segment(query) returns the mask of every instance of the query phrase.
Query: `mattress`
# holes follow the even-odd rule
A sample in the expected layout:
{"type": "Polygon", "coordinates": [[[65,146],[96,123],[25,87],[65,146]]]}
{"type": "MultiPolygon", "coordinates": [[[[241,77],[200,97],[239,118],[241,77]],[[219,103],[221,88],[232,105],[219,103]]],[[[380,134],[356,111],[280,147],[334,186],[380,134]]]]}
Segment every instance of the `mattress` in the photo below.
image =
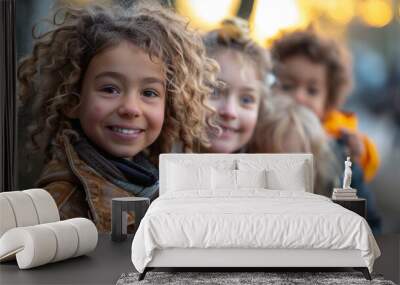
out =
{"type": "Polygon", "coordinates": [[[362,217],[334,203],[328,198],[311,193],[296,191],[284,191],[261,189],[242,189],[238,191],[231,191],[227,190],[216,193],[209,193],[196,190],[166,193],[155,200],[151,205],[140,225],[132,243],[132,261],[136,269],[141,273],[153,258],[155,250],[179,248],[180,249],[219,249],[223,248],[240,249],[308,249],[359,250],[366,265],[371,272],[374,261],[380,254],[379,249],[367,223],[362,217]]]}

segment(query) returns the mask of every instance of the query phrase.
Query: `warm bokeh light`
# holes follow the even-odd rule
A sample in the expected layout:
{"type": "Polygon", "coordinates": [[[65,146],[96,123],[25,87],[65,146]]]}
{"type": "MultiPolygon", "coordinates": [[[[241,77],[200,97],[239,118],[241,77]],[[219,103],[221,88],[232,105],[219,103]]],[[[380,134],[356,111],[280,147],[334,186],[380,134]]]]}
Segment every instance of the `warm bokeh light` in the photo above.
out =
{"type": "Polygon", "coordinates": [[[179,13],[189,18],[191,26],[203,30],[208,30],[217,27],[223,19],[231,16],[235,16],[238,10],[240,4],[240,0],[176,0],[176,8],[179,13]]]}
{"type": "Polygon", "coordinates": [[[383,27],[387,25],[391,21],[393,17],[393,13],[391,5],[391,0],[367,0],[359,3],[359,15],[362,20],[368,25],[375,27],[383,27]]]}
{"type": "Polygon", "coordinates": [[[319,5],[322,11],[332,20],[338,24],[344,25],[349,23],[353,18],[355,14],[355,0],[325,0],[323,1],[312,1],[317,5],[319,5]]]}
{"type": "Polygon", "coordinates": [[[266,40],[275,36],[282,30],[291,28],[302,27],[306,25],[307,21],[301,11],[297,1],[295,0],[282,0],[278,1],[272,0],[256,0],[250,18],[250,26],[252,30],[252,35],[257,42],[264,44],[266,40]]]}
{"type": "MultiPolygon", "coordinates": [[[[287,31],[312,25],[315,30],[322,30],[329,36],[342,39],[345,35],[345,30],[353,19],[358,17],[366,24],[373,27],[383,27],[391,22],[394,16],[394,13],[398,13],[400,18],[400,3],[397,8],[392,7],[393,0],[254,0],[249,20],[251,36],[255,41],[262,45],[269,45],[270,41],[277,37],[281,31],[287,31]]],[[[204,32],[217,27],[223,19],[237,14],[241,2],[246,0],[176,0],[175,4],[178,11],[181,14],[189,18],[191,26],[198,28],[204,32]]]]}

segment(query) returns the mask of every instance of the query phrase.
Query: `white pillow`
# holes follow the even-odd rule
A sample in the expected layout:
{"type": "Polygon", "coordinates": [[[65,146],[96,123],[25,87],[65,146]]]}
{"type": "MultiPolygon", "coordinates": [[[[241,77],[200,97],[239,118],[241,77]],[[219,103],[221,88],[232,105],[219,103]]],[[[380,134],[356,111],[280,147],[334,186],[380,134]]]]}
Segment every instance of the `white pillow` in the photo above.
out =
{"type": "Polygon", "coordinates": [[[236,170],[218,169],[212,168],[212,186],[213,190],[223,189],[226,190],[237,190],[241,188],[267,188],[266,170],[252,171],[253,170],[236,170]]]}
{"type": "Polygon", "coordinates": [[[279,190],[298,191],[307,192],[305,187],[306,183],[305,178],[304,167],[298,167],[290,170],[290,172],[274,170],[267,170],[267,188],[273,190],[279,190]]]}
{"type": "Polygon", "coordinates": [[[308,179],[308,168],[306,162],[303,160],[294,160],[289,157],[283,159],[242,159],[238,160],[238,169],[243,170],[260,171],[258,170],[266,169],[266,174],[267,188],[273,190],[307,191],[309,182],[308,179]]]}
{"type": "Polygon", "coordinates": [[[236,170],[226,169],[220,169],[212,168],[212,180],[211,178],[212,184],[212,189],[215,190],[221,189],[230,190],[236,190],[237,188],[236,174],[236,170]]]}
{"type": "Polygon", "coordinates": [[[211,167],[204,166],[182,165],[184,164],[168,163],[168,170],[167,187],[168,191],[179,191],[204,189],[207,190],[211,189],[211,167]]]}
{"type": "Polygon", "coordinates": [[[266,173],[267,173],[265,169],[261,170],[236,170],[237,182],[237,187],[240,188],[267,188],[267,178],[266,173]]]}

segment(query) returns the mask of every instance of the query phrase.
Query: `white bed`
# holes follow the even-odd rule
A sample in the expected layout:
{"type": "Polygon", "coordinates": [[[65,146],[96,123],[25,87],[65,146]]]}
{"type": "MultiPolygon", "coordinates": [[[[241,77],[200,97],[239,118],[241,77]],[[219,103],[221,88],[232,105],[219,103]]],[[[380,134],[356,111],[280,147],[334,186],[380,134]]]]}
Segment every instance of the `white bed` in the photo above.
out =
{"type": "Polygon", "coordinates": [[[313,194],[313,172],[312,155],[306,154],[166,154],[160,156],[160,197],[154,201],[141,222],[132,244],[132,262],[143,278],[148,269],[156,267],[342,267],[364,268],[363,274],[368,278],[373,266],[374,260],[381,254],[367,223],[362,217],[334,203],[325,197],[313,194]]]}

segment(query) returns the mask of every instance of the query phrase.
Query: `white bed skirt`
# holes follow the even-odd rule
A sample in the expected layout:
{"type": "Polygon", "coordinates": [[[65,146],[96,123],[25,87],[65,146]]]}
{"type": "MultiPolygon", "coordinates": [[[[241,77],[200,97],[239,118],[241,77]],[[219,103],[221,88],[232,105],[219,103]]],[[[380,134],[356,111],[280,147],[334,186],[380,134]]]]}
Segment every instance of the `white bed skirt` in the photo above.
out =
{"type": "Polygon", "coordinates": [[[211,248],[207,249],[187,248],[183,249],[179,248],[171,248],[162,250],[156,249],[152,260],[147,265],[147,267],[365,267],[367,266],[361,255],[360,250],[342,250],[320,249],[230,249],[226,248],[222,249],[215,249],[211,248]]]}

